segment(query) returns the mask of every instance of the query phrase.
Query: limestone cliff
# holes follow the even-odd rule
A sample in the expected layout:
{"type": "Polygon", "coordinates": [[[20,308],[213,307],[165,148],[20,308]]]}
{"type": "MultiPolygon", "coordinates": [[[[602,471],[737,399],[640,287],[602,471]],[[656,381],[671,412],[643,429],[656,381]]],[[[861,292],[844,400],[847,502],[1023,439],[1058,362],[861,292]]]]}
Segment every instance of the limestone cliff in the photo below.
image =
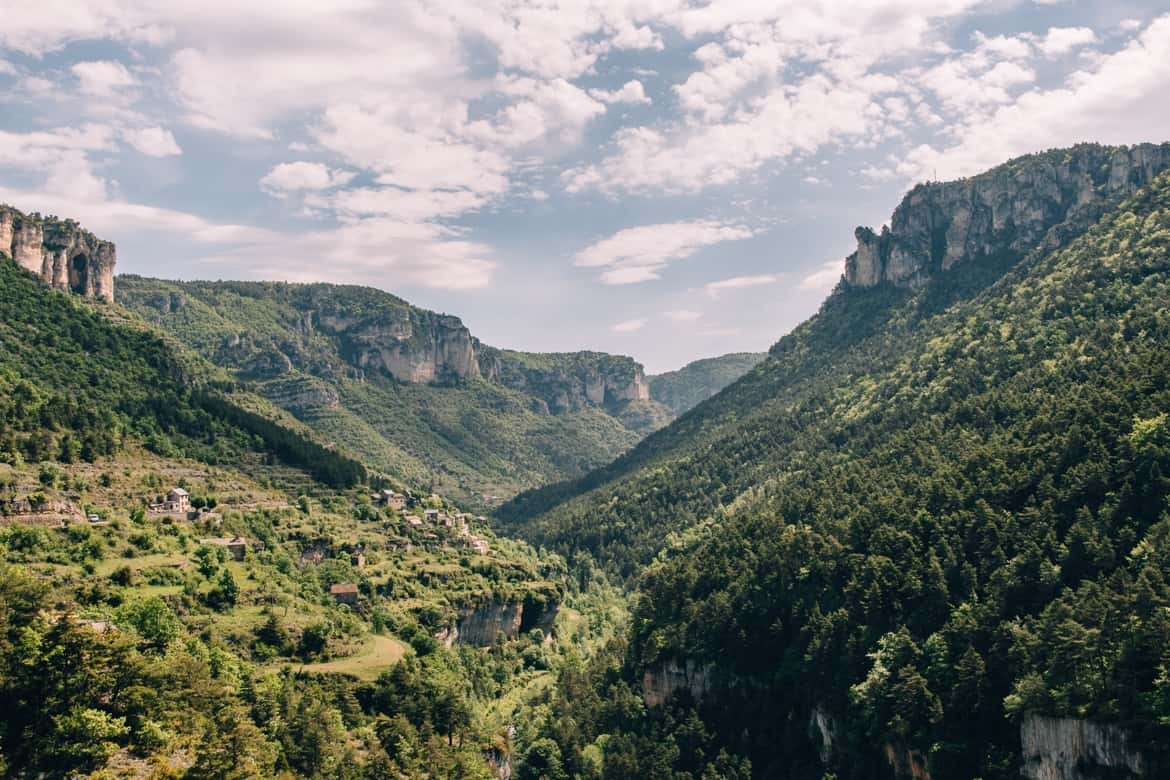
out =
{"type": "Polygon", "coordinates": [[[1023,776],[1032,780],[1087,780],[1098,777],[1139,778],[1147,776],[1145,764],[1142,755],[1130,747],[1127,734],[1118,727],[1081,720],[1030,714],[1021,722],[1020,735],[1024,763],[1021,772],[1023,776]]]}
{"type": "Polygon", "coordinates": [[[362,369],[383,370],[399,381],[420,384],[431,384],[444,379],[466,379],[480,377],[480,372],[475,351],[474,339],[458,317],[436,313],[411,307],[381,309],[372,317],[357,316],[344,310],[327,310],[317,313],[317,327],[323,332],[339,336],[347,348],[351,362],[362,369]]]}
{"type": "Polygon", "coordinates": [[[540,628],[547,633],[551,632],[559,607],[559,601],[533,598],[529,597],[521,601],[497,598],[482,604],[465,606],[459,609],[455,624],[439,633],[436,638],[448,645],[457,644],[486,647],[495,643],[497,639],[512,639],[522,632],[540,628]]]}
{"type": "MultiPolygon", "coordinates": [[[[555,414],[580,410],[590,406],[603,407],[618,415],[631,406],[640,414],[654,416],[661,405],[650,400],[650,388],[642,366],[631,358],[596,352],[556,353],[527,353],[498,349],[476,342],[482,376],[489,380],[536,397],[540,402],[538,411],[555,414]]],[[[663,408],[665,421],[669,421],[670,413],[663,408]]],[[[654,421],[657,428],[665,422],[654,421]]]]}
{"type": "Polygon", "coordinates": [[[855,287],[871,287],[884,282],[905,287],[919,287],[934,274],[958,264],[1006,254],[1021,254],[1034,246],[1058,245],[1063,229],[1079,231],[1097,221],[1107,208],[1150,182],[1170,165],[1170,144],[1109,147],[1085,143],[1072,148],[1018,158],[977,176],[952,182],[920,184],[907,194],[880,235],[867,226],[856,228],[857,250],[846,259],[845,282],[855,287]]]}
{"type": "Polygon", "coordinates": [[[116,263],[114,244],[99,239],[73,221],[24,213],[0,203],[0,253],[7,256],[54,288],[112,301],[114,297],[114,267],[116,263]]]}
{"type": "Polygon", "coordinates": [[[678,692],[687,691],[693,700],[697,701],[703,698],[710,689],[713,668],[710,664],[700,665],[690,660],[683,662],[672,660],[644,669],[642,679],[642,693],[645,704],[649,707],[658,707],[665,703],[678,692]]]}

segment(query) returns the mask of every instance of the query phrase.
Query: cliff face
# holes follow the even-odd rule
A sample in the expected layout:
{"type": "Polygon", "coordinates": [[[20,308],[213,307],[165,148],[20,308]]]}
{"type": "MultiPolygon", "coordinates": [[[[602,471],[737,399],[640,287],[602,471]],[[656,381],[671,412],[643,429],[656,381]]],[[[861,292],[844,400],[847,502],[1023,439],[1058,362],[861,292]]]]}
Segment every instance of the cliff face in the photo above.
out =
{"type": "Polygon", "coordinates": [[[1021,724],[1020,735],[1024,764],[1021,771],[1023,776],[1032,780],[1087,780],[1098,777],[1139,778],[1146,776],[1143,757],[1129,747],[1126,733],[1116,726],[1098,724],[1090,721],[1049,717],[1033,714],[1027,716],[1021,724]]]}
{"type": "Polygon", "coordinates": [[[473,337],[458,317],[405,307],[379,311],[375,317],[361,317],[345,311],[320,312],[316,322],[320,331],[341,337],[352,363],[362,369],[383,370],[399,381],[420,384],[429,384],[445,379],[467,379],[480,377],[473,337]]]}
{"type": "Polygon", "coordinates": [[[1029,247],[1058,244],[1061,224],[1080,231],[1098,220],[1107,208],[1149,183],[1170,165],[1170,144],[1113,147],[1085,144],[1070,149],[1019,158],[975,177],[952,182],[918,185],[904,199],[880,234],[867,227],[856,228],[857,250],[846,259],[845,281],[855,287],[870,287],[885,282],[909,288],[922,285],[935,273],[957,265],[1007,253],[1021,253],[1029,247]]]}
{"type": "Polygon", "coordinates": [[[642,693],[645,704],[649,707],[658,707],[665,703],[678,692],[686,690],[695,701],[702,699],[710,689],[713,667],[709,665],[701,665],[689,660],[682,663],[672,660],[646,669],[643,673],[642,682],[642,693]]]}
{"type": "Polygon", "coordinates": [[[559,606],[557,601],[518,601],[497,599],[481,605],[460,609],[454,626],[440,633],[437,638],[448,645],[457,644],[486,647],[494,644],[497,638],[514,639],[520,632],[540,628],[547,632],[551,631],[559,606]]]}
{"type": "Polygon", "coordinates": [[[594,352],[534,354],[491,348],[476,341],[481,373],[486,378],[508,387],[537,397],[544,404],[537,411],[556,414],[579,410],[589,406],[606,407],[614,411],[628,402],[650,401],[650,389],[641,365],[631,358],[594,352]]]}
{"type": "Polygon", "coordinates": [[[112,301],[114,297],[113,277],[116,260],[114,244],[101,240],[72,221],[36,215],[27,215],[11,207],[0,204],[0,254],[5,254],[27,270],[41,277],[46,284],[61,290],[112,301]]]}

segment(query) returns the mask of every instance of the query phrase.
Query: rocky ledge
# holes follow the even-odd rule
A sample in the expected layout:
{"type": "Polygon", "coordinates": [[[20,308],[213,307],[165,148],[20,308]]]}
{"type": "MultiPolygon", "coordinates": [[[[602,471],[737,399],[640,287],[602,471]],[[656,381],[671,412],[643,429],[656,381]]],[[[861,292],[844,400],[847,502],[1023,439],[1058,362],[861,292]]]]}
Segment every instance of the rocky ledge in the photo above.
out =
{"type": "Polygon", "coordinates": [[[1170,143],[1112,147],[1090,144],[1018,158],[978,176],[951,182],[919,184],[907,194],[880,235],[867,226],[856,228],[857,250],[846,259],[845,282],[854,287],[871,287],[884,282],[904,287],[918,287],[940,270],[1005,253],[1023,253],[1024,248],[1058,242],[1058,235],[1049,232],[1061,224],[1079,231],[1094,223],[1109,206],[1144,186],[1170,166],[1170,143]]]}
{"type": "Polygon", "coordinates": [[[100,239],[82,228],[74,221],[23,213],[9,206],[0,204],[0,253],[7,256],[54,288],[85,296],[114,301],[114,271],[116,256],[114,244],[100,239]]]}

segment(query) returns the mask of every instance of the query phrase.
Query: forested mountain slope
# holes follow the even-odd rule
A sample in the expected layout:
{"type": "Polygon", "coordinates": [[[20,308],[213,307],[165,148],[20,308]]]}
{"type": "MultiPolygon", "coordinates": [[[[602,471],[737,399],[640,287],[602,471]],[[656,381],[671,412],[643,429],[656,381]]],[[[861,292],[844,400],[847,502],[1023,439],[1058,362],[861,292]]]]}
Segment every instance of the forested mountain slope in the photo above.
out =
{"type": "Polygon", "coordinates": [[[334,486],[347,487],[367,478],[365,467],[345,455],[321,444],[296,425],[284,425],[277,410],[267,410],[262,402],[237,393],[231,382],[216,376],[200,360],[188,358],[140,321],[120,318],[116,311],[104,312],[72,295],[51,291],[15,264],[0,257],[0,459],[7,462],[90,461],[117,453],[130,441],[145,443],[147,448],[161,455],[185,455],[209,463],[240,464],[259,458],[278,458],[334,486]]]}
{"type": "MultiPolygon", "coordinates": [[[[816,318],[778,344],[770,361],[648,442],[625,462],[649,464],[537,519],[532,536],[587,550],[631,568],[666,542],[667,548],[642,576],[625,674],[658,709],[634,719],[608,707],[591,716],[568,701],[543,729],[569,755],[593,734],[609,734],[607,748],[631,776],[700,770],[720,754],[735,771],[761,777],[1019,777],[1155,777],[1167,770],[1170,514],[1170,175],[1162,175],[1076,238],[1066,229],[1057,249],[1040,246],[992,282],[942,272],[920,287],[842,287],[816,318]],[[667,532],[707,518],[671,539],[667,532]]],[[[603,699],[615,690],[614,676],[596,677],[603,699]]]]}
{"type": "Polygon", "coordinates": [[[441,777],[493,778],[492,764],[511,760],[508,725],[512,710],[549,680],[548,669],[612,632],[622,607],[612,591],[583,593],[565,575],[563,561],[494,535],[483,524],[414,484],[413,496],[370,498],[380,480],[343,452],[323,446],[303,427],[118,305],[54,290],[7,258],[0,258],[0,776],[17,778],[114,777],[441,777]],[[574,610],[590,605],[588,621],[574,610]]]}
{"type": "MultiPolygon", "coordinates": [[[[929,328],[946,329],[947,322],[938,319],[956,304],[979,294],[1013,268],[1017,274],[1093,226],[1102,215],[1170,165],[1170,145],[1124,147],[1082,146],[1019,158],[975,178],[916,187],[897,209],[893,223],[914,226],[885,240],[891,245],[925,244],[927,255],[919,264],[931,272],[913,277],[913,285],[884,281],[873,286],[842,282],[814,316],[779,341],[764,360],[739,380],[611,463],[577,480],[523,493],[496,512],[503,526],[536,542],[567,550],[585,549],[628,576],[652,558],[668,537],[736,502],[741,495],[797,467],[804,456],[828,444],[816,411],[835,395],[869,385],[875,374],[893,369],[903,357],[922,345],[929,328]],[[963,208],[975,213],[965,221],[988,226],[981,237],[962,236],[976,248],[944,268],[942,263],[951,233],[936,204],[956,201],[955,191],[968,193],[963,208]],[[1028,229],[1034,240],[1021,244],[1014,219],[1039,220],[1028,229]],[[990,191],[992,206],[975,207],[980,190],[990,191]],[[935,238],[919,236],[923,225],[935,225],[935,238]]],[[[859,228],[859,247],[865,247],[867,233],[859,228]]]]}
{"type": "Polygon", "coordinates": [[[379,290],[350,286],[231,282],[175,282],[124,276],[118,278],[118,300],[327,437],[359,455],[371,465],[412,484],[430,484],[439,491],[481,506],[526,488],[578,475],[611,459],[672,418],[667,407],[652,401],[641,366],[629,358],[598,353],[530,354],[482,345],[456,317],[422,310],[379,290]]]}
{"type": "Polygon", "coordinates": [[[675,415],[682,414],[734,382],[767,356],[762,353],[730,353],[725,355],[693,361],[677,370],[649,376],[650,394],[653,399],[667,405],[675,415]]]}

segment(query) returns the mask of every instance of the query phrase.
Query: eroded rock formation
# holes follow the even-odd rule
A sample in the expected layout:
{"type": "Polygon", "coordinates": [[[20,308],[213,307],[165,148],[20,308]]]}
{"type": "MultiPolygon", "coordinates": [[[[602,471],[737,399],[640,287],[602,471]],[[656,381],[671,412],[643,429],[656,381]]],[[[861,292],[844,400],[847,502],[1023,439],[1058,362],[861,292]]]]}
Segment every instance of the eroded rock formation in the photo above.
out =
{"type": "Polygon", "coordinates": [[[1030,714],[1022,720],[1020,732],[1023,760],[1022,775],[1031,780],[1087,780],[1100,777],[1133,778],[1145,777],[1145,763],[1141,754],[1130,747],[1127,734],[1118,727],[1081,720],[1030,714]]]}
{"type": "Polygon", "coordinates": [[[1147,184],[1170,165],[1170,144],[1109,147],[1085,143],[1074,148],[1019,158],[977,176],[952,182],[920,184],[909,192],[894,212],[890,224],[879,233],[867,227],[856,228],[857,250],[846,259],[845,280],[850,286],[869,287],[885,282],[904,287],[920,286],[934,274],[959,264],[1010,253],[1022,253],[1024,247],[1059,244],[1060,226],[1082,229],[1095,222],[1108,207],[1147,184]]]}
{"type": "Polygon", "coordinates": [[[642,693],[645,704],[649,707],[661,706],[677,693],[686,690],[695,701],[701,700],[711,688],[712,665],[700,665],[688,660],[684,662],[671,660],[646,669],[643,673],[642,682],[642,693]]]}
{"type": "Polygon", "coordinates": [[[455,625],[440,633],[436,638],[448,645],[457,644],[486,647],[493,645],[498,638],[507,639],[515,638],[520,632],[540,628],[547,632],[551,632],[560,603],[554,600],[527,599],[523,601],[503,599],[494,599],[482,604],[464,607],[459,610],[455,625]]]}
{"type": "Polygon", "coordinates": [[[47,284],[57,289],[112,301],[114,297],[114,269],[116,262],[115,246],[110,242],[101,240],[72,221],[32,214],[27,215],[11,207],[0,204],[0,255],[6,255],[27,270],[39,276],[47,284]]]}
{"type": "Polygon", "coordinates": [[[351,351],[351,362],[366,370],[384,370],[399,381],[420,384],[429,384],[445,379],[467,379],[481,376],[473,339],[467,328],[458,317],[412,308],[404,307],[380,311],[377,317],[363,318],[344,312],[321,312],[318,317],[318,328],[324,332],[342,336],[351,351]]]}

